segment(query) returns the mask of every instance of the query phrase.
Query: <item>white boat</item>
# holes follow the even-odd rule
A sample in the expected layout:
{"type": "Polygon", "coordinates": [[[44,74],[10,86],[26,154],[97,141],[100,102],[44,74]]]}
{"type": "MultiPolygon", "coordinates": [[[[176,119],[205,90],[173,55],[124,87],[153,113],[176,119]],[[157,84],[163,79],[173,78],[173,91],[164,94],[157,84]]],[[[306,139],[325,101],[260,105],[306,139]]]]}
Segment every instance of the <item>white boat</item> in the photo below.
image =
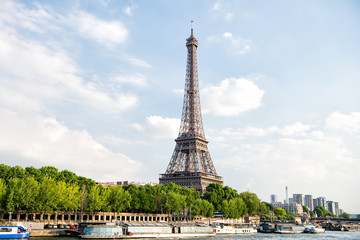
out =
{"type": "Polygon", "coordinates": [[[27,238],[29,237],[29,233],[25,227],[21,226],[0,226],[0,239],[11,238],[27,238]]]}
{"type": "Polygon", "coordinates": [[[81,238],[92,239],[106,239],[104,238],[113,239],[122,239],[145,238],[181,238],[204,237],[211,237],[215,236],[215,234],[210,226],[196,224],[180,224],[172,225],[165,223],[126,223],[121,226],[117,225],[89,225],[84,228],[84,230],[80,236],[81,238]]]}
{"type": "Polygon", "coordinates": [[[278,225],[274,232],[276,233],[285,234],[292,234],[303,233],[305,229],[305,227],[301,225],[278,225]]]}
{"type": "Polygon", "coordinates": [[[215,233],[220,235],[221,234],[253,234],[257,233],[257,230],[250,224],[240,224],[228,223],[216,221],[214,221],[211,226],[214,230],[215,233]]]}
{"type": "Polygon", "coordinates": [[[321,233],[325,233],[325,229],[319,226],[312,226],[307,228],[303,231],[306,233],[311,233],[316,234],[321,233]]]}

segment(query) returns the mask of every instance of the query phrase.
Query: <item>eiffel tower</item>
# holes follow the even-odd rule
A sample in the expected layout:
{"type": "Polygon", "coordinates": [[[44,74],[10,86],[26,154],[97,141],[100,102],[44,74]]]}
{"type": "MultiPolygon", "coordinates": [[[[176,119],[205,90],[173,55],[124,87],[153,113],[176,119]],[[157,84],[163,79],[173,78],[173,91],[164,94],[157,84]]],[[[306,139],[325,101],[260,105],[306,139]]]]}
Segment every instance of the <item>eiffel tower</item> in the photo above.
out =
{"type": "Polygon", "coordinates": [[[218,176],[213,163],[207,146],[208,142],[205,137],[202,120],[199,90],[199,85],[197,65],[197,52],[198,42],[193,33],[193,25],[191,28],[191,36],[187,39],[186,46],[188,51],[187,56],[187,62],[183,108],[179,134],[175,141],[176,145],[169,164],[164,174],[160,174],[160,184],[164,184],[172,182],[178,185],[196,189],[201,194],[205,193],[207,186],[211,183],[218,183],[223,184],[222,177],[218,176]]]}

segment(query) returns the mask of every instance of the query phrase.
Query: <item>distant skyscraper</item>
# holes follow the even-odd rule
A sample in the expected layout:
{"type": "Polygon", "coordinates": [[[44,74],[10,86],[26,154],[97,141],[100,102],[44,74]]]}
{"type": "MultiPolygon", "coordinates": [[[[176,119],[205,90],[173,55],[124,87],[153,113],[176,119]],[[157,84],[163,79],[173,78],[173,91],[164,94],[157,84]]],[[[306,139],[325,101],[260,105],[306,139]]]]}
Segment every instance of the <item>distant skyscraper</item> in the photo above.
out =
{"type": "Polygon", "coordinates": [[[293,194],[293,202],[296,203],[301,204],[303,207],[304,203],[304,199],[303,194],[293,194]]]}
{"type": "Polygon", "coordinates": [[[287,185],[285,191],[286,189],[286,202],[284,203],[289,203],[288,192],[288,188],[287,185]]]}
{"type": "Polygon", "coordinates": [[[335,215],[336,214],[335,211],[335,203],[332,201],[326,201],[327,209],[328,211],[335,215]]]}
{"type": "Polygon", "coordinates": [[[334,202],[335,206],[335,215],[338,216],[340,215],[339,203],[338,202],[334,202]]]}
{"type": "Polygon", "coordinates": [[[302,215],[303,213],[303,209],[301,205],[296,203],[285,203],[277,202],[273,204],[274,208],[281,208],[293,214],[297,214],[302,215]]]}
{"type": "Polygon", "coordinates": [[[317,199],[316,197],[317,205],[317,206],[321,206],[325,208],[327,210],[326,198],[324,197],[318,197],[317,199]]]}
{"type": "Polygon", "coordinates": [[[312,211],[314,210],[313,199],[312,195],[305,195],[304,198],[304,205],[305,205],[310,209],[308,210],[312,211]]]}
{"type": "Polygon", "coordinates": [[[270,197],[270,201],[272,205],[274,203],[277,202],[277,196],[275,194],[271,194],[270,197]]]}
{"type": "Polygon", "coordinates": [[[317,199],[313,199],[313,206],[314,210],[318,205],[317,204],[317,199]]]}

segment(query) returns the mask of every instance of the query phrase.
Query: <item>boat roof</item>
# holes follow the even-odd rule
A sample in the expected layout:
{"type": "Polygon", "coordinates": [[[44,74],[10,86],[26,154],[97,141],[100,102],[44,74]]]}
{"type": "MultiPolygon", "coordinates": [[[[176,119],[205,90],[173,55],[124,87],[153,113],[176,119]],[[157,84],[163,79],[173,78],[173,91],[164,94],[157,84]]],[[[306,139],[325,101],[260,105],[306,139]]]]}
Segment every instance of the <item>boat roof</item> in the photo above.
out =
{"type": "Polygon", "coordinates": [[[124,226],[140,227],[151,227],[155,226],[160,227],[166,227],[171,226],[167,223],[142,223],[128,222],[130,223],[125,223],[124,226]]]}

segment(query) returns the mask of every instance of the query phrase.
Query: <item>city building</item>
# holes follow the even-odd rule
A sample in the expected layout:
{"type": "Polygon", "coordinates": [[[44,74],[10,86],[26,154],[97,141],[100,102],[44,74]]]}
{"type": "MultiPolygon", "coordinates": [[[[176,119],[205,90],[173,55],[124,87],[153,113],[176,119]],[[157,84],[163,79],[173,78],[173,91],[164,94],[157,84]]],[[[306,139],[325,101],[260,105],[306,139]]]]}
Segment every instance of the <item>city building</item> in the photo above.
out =
{"type": "Polygon", "coordinates": [[[100,185],[107,186],[124,186],[133,184],[134,185],[139,186],[143,186],[148,184],[152,186],[155,186],[159,184],[151,182],[149,183],[133,181],[118,181],[116,182],[97,182],[95,183],[100,185]]]}
{"type": "Polygon", "coordinates": [[[305,195],[304,198],[304,205],[307,206],[310,211],[313,211],[314,209],[313,199],[312,195],[305,195]]]}
{"type": "Polygon", "coordinates": [[[316,206],[321,206],[325,208],[327,210],[326,198],[324,197],[320,197],[316,198],[316,206]]]}
{"type": "Polygon", "coordinates": [[[293,194],[293,203],[297,203],[303,205],[304,205],[304,199],[303,194],[293,194]]]}
{"type": "Polygon", "coordinates": [[[335,215],[338,216],[340,215],[339,203],[338,202],[334,202],[335,208],[335,215]]]}
{"type": "Polygon", "coordinates": [[[328,211],[335,215],[336,215],[335,207],[335,203],[332,201],[326,201],[327,209],[328,211]]]}
{"type": "Polygon", "coordinates": [[[270,203],[272,204],[276,202],[277,202],[277,196],[275,194],[271,194],[270,197],[270,203]]]}
{"type": "Polygon", "coordinates": [[[313,208],[315,209],[317,205],[317,199],[313,199],[313,208]]]}
{"type": "Polygon", "coordinates": [[[198,42],[194,35],[192,26],[190,37],[186,40],[187,54],[187,62],[183,108],[179,133],[176,142],[175,148],[167,168],[164,174],[160,174],[159,180],[160,184],[173,183],[195,189],[201,194],[205,192],[207,186],[211,183],[218,183],[223,184],[223,178],[217,174],[207,146],[208,142],[205,137],[201,111],[198,73],[197,64],[197,52],[198,42]]]}
{"type": "Polygon", "coordinates": [[[293,203],[282,203],[278,202],[273,204],[274,208],[281,208],[295,215],[302,215],[303,213],[303,209],[301,204],[293,203]]]}

